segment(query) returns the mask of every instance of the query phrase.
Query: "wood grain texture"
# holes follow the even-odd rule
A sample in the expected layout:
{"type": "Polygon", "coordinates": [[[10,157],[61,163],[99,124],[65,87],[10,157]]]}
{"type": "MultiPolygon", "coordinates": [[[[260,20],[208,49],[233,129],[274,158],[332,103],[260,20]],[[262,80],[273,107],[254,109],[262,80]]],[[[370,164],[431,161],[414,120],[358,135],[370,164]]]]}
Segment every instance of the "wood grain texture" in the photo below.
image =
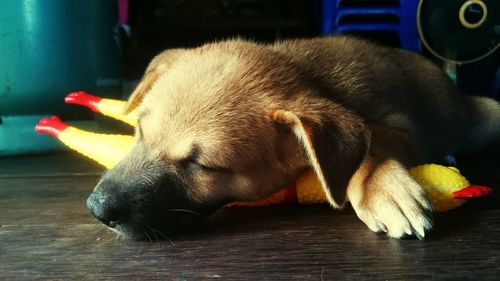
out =
{"type": "Polygon", "coordinates": [[[105,170],[102,166],[98,165],[76,152],[72,151],[67,153],[61,153],[37,155],[32,156],[10,157],[0,158],[0,178],[10,178],[43,177],[50,177],[62,175],[79,175],[100,174],[105,170]]]}
{"type": "Polygon", "coordinates": [[[411,240],[395,240],[369,232],[353,215],[332,213],[328,208],[312,207],[295,208],[235,209],[221,212],[196,233],[185,235],[170,242],[155,240],[143,242],[121,240],[98,224],[73,224],[69,225],[51,224],[5,225],[0,230],[0,271],[4,278],[24,280],[60,278],[69,280],[82,279],[120,279],[124,278],[149,279],[160,278],[165,279],[194,280],[220,277],[224,280],[246,279],[283,280],[347,280],[438,280],[447,278],[465,280],[497,280],[500,275],[500,226],[500,211],[444,214],[438,218],[438,228],[425,241],[411,240]]]}
{"type": "MultiPolygon", "coordinates": [[[[52,177],[18,172],[16,177],[0,177],[0,280],[251,280],[500,280],[500,210],[492,208],[486,210],[465,208],[437,215],[435,228],[425,240],[395,240],[369,231],[350,209],[341,212],[332,210],[326,206],[281,206],[266,208],[231,208],[222,210],[193,232],[169,240],[150,237],[152,241],[130,241],[117,238],[115,234],[96,221],[86,210],[84,200],[98,179],[98,175],[82,176],[72,170],[65,176],[58,176],[65,171],[63,166],[52,177]]],[[[9,162],[0,159],[0,166],[9,162]]],[[[43,159],[35,159],[41,165],[43,159]]],[[[33,162],[27,166],[37,167],[33,162]]],[[[82,167],[80,172],[89,172],[82,167]]]]}

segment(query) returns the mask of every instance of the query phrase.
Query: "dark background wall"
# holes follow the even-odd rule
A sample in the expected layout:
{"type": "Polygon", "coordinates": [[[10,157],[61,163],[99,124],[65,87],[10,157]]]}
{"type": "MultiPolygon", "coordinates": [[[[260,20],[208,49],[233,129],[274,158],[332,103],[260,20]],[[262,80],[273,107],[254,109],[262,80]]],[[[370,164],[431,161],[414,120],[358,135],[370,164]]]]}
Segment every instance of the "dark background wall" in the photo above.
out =
{"type": "Polygon", "coordinates": [[[279,38],[302,37],[308,37],[319,35],[320,1],[314,0],[159,0],[145,1],[131,0],[129,9],[130,17],[131,35],[126,41],[123,63],[124,61],[125,78],[132,79],[140,77],[148,61],[163,49],[179,47],[193,47],[208,42],[237,36],[258,41],[270,42],[279,38]]]}

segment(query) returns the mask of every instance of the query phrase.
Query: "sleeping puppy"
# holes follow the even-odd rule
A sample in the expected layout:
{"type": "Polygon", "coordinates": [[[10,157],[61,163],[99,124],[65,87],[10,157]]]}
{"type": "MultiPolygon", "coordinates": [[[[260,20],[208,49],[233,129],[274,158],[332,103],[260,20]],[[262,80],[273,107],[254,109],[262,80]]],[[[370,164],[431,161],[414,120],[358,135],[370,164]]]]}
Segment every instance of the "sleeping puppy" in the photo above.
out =
{"type": "Polygon", "coordinates": [[[313,169],[318,177],[330,203],[335,208],[342,208],[348,200],[361,220],[373,231],[385,232],[394,239],[413,234],[421,239],[432,225],[430,218],[431,207],[422,189],[407,172],[408,167],[436,161],[462,148],[478,145],[471,140],[494,138],[500,127],[500,106],[493,100],[461,96],[450,80],[434,65],[419,55],[402,50],[383,47],[348,37],[330,37],[314,39],[283,41],[268,46],[238,39],[204,45],[195,49],[177,49],[164,51],[151,61],[141,82],[130,98],[127,111],[138,109],[139,117],[133,149],[116,167],[106,173],[87,200],[88,207],[99,220],[117,232],[131,238],[139,238],[154,232],[169,233],[194,224],[229,202],[261,199],[292,183],[308,169],[313,169]]]}

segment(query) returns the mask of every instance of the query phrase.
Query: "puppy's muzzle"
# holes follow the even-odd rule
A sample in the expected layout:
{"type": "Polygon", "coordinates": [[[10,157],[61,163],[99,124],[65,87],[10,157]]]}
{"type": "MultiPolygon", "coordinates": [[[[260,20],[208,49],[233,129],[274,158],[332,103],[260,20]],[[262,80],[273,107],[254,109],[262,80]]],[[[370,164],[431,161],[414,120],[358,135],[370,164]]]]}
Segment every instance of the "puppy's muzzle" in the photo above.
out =
{"type": "Polygon", "coordinates": [[[184,184],[175,171],[173,165],[159,159],[147,159],[144,152],[136,149],[112,169],[107,171],[88,198],[86,202],[88,209],[98,220],[118,233],[130,238],[139,239],[152,235],[177,233],[184,229],[194,226],[213,212],[219,206],[213,206],[204,202],[196,202],[187,193],[188,185],[184,184]]]}
{"type": "Polygon", "coordinates": [[[87,200],[87,206],[91,213],[100,221],[107,226],[113,228],[119,223],[126,222],[130,214],[125,201],[116,194],[111,193],[104,191],[109,189],[107,188],[99,188],[90,195],[87,200]]]}

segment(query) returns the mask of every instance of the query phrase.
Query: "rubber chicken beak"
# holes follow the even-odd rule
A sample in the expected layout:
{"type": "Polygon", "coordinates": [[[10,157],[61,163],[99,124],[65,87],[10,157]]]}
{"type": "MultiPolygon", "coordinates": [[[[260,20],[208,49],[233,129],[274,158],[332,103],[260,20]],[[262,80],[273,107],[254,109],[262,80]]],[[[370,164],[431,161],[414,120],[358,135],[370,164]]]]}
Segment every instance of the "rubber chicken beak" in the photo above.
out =
{"type": "Polygon", "coordinates": [[[493,192],[492,188],[486,186],[474,185],[470,185],[466,187],[452,193],[452,197],[458,199],[469,199],[481,197],[485,196],[493,192]]]}

